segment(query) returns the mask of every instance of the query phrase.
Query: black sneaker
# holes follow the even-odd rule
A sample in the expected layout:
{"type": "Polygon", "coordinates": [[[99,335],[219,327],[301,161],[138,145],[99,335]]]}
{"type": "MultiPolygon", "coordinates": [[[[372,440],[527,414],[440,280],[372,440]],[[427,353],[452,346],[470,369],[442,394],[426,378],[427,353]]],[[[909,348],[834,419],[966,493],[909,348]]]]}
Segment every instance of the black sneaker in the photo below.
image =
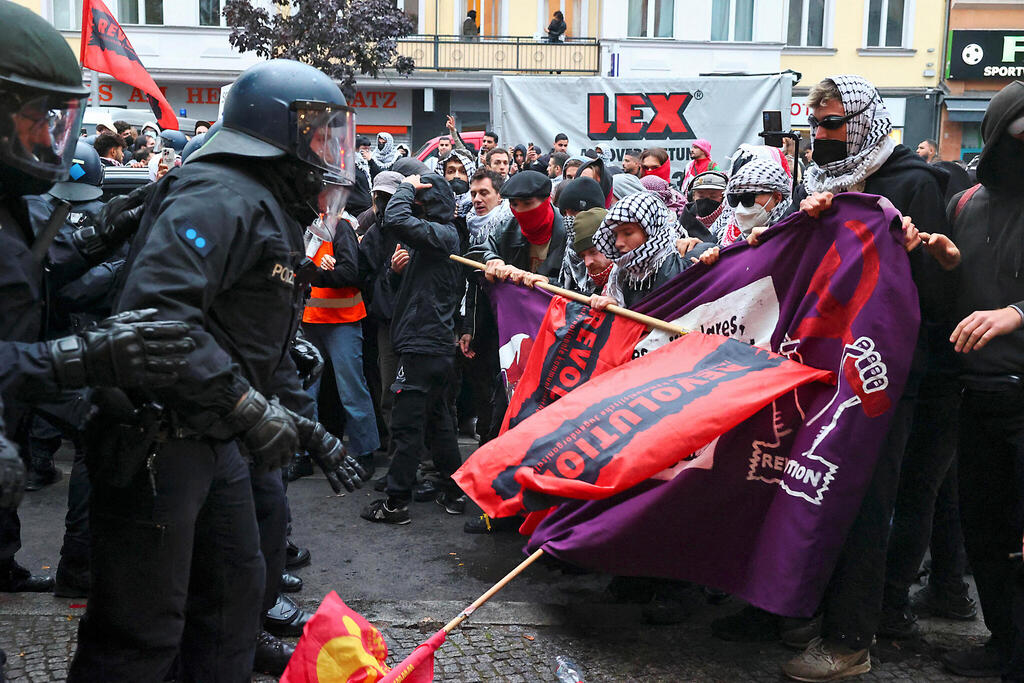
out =
{"type": "Polygon", "coordinates": [[[918,636],[920,632],[916,616],[909,606],[900,610],[883,610],[878,631],[878,637],[896,640],[907,640],[918,636]]]}
{"type": "Polygon", "coordinates": [[[479,517],[467,521],[464,525],[464,532],[472,534],[489,534],[497,532],[512,532],[517,531],[522,524],[522,519],[517,516],[502,518],[494,518],[482,513],[479,517]]]}
{"type": "Polygon", "coordinates": [[[467,497],[463,494],[442,492],[436,495],[435,501],[449,514],[454,515],[460,515],[465,513],[467,502],[467,497]]]}
{"type": "Polygon", "coordinates": [[[402,525],[409,524],[411,521],[407,506],[394,503],[389,505],[389,499],[383,498],[372,502],[362,511],[360,516],[364,519],[369,521],[389,524],[402,525]]]}
{"type": "Polygon", "coordinates": [[[961,593],[955,594],[935,589],[932,584],[928,584],[910,598],[910,604],[917,613],[950,619],[968,621],[976,619],[977,615],[977,604],[969,595],[965,584],[961,593]]]}
{"type": "Polygon", "coordinates": [[[983,645],[960,650],[952,650],[943,654],[940,659],[945,668],[957,675],[974,678],[1000,677],[1007,662],[1007,657],[1000,652],[991,639],[983,645]]]}

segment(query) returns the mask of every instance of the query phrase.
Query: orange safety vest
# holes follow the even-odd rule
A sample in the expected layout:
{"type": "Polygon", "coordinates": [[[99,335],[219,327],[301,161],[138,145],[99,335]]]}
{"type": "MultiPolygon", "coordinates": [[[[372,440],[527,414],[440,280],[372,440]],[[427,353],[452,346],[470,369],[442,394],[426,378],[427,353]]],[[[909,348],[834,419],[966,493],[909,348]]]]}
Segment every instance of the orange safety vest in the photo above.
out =
{"type": "MultiPolygon", "coordinates": [[[[318,287],[312,287],[311,296],[307,301],[303,316],[303,323],[354,323],[366,317],[366,311],[359,287],[324,288],[318,287]]],[[[317,250],[313,260],[319,266],[324,255],[333,255],[333,244],[329,241],[323,241],[317,250]]]]}

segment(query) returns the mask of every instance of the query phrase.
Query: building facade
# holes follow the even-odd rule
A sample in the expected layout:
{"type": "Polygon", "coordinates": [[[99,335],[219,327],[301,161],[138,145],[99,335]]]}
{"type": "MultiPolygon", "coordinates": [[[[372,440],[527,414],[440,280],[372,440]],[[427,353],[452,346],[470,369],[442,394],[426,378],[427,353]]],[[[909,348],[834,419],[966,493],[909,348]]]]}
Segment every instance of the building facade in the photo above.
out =
{"type": "Polygon", "coordinates": [[[894,125],[893,139],[914,148],[921,140],[936,137],[941,96],[940,85],[946,11],[946,0],[787,0],[785,11],[785,46],[782,52],[781,67],[799,72],[803,77],[795,89],[791,112],[793,127],[807,129],[806,94],[812,85],[832,74],[850,73],[862,75],[877,86],[892,116],[894,125]]]}
{"type": "Polygon", "coordinates": [[[947,160],[969,160],[980,153],[982,145],[981,122],[990,98],[1013,80],[1024,78],[1024,3],[994,0],[951,0],[949,11],[949,26],[943,84],[946,93],[941,112],[940,157],[947,160]]]}
{"type": "MultiPolygon", "coordinates": [[[[387,72],[376,78],[358,78],[356,95],[350,103],[356,109],[358,132],[369,135],[383,130],[416,147],[429,138],[444,133],[447,114],[454,114],[463,128],[483,130],[489,124],[489,84],[493,73],[552,73],[596,75],[600,66],[597,39],[601,0],[398,0],[396,5],[413,19],[418,33],[400,41],[398,53],[415,58],[416,70],[410,78],[387,72]],[[556,44],[546,42],[546,29],[554,10],[564,11],[568,28],[565,39],[556,44]],[[476,10],[480,36],[471,42],[461,35],[468,10],[476,10]]],[[[218,116],[221,88],[233,81],[244,69],[258,61],[254,53],[239,54],[228,42],[229,30],[222,15],[223,0],[106,0],[150,74],[180,116],[213,121],[218,116]]],[[[51,21],[64,34],[75,53],[79,52],[82,0],[16,0],[51,21]]],[[[100,73],[94,95],[99,106],[145,110],[145,95],[100,73]]],[[[270,0],[253,0],[271,9],[270,0]]]]}

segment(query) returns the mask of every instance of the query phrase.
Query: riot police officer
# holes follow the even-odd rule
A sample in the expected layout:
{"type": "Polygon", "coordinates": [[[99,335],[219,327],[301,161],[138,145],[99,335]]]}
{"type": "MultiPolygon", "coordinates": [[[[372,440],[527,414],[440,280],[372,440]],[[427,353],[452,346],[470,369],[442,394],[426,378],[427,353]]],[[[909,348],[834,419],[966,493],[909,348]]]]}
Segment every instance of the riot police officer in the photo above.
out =
{"type": "MultiPolygon", "coordinates": [[[[88,90],[82,87],[79,63],[62,36],[41,17],[22,7],[0,0],[0,23],[4,28],[4,40],[0,42],[0,293],[0,395],[4,400],[3,420],[16,442],[26,443],[28,409],[31,403],[56,397],[63,391],[92,385],[137,386],[170,380],[184,363],[180,354],[191,346],[184,339],[188,328],[178,323],[164,324],[148,322],[153,312],[130,312],[83,332],[47,342],[41,341],[44,312],[42,292],[43,274],[53,230],[61,221],[51,221],[39,236],[32,231],[23,197],[47,192],[55,183],[67,179],[88,90]]],[[[0,591],[49,591],[54,583],[50,577],[33,576],[13,560],[20,545],[20,520],[12,507],[0,510],[0,591]]],[[[15,476],[13,468],[0,466],[0,478],[15,476]]]]}
{"type": "MultiPolygon", "coordinates": [[[[309,450],[336,490],[359,481],[358,468],[337,440],[311,419],[313,405],[301,386],[288,350],[305,303],[303,227],[313,220],[326,171],[352,178],[354,120],[336,83],[315,68],[287,60],[271,60],[249,68],[235,82],[225,104],[222,127],[180,167],[169,172],[153,189],[126,264],[124,284],[114,310],[153,306],[161,316],[188,323],[197,346],[176,385],[147,392],[131,392],[122,419],[110,409],[101,449],[108,457],[89,462],[91,482],[92,587],[69,680],[163,680],[179,657],[181,679],[210,681],[247,679],[251,671],[266,591],[267,569],[261,553],[247,457],[256,476],[281,468],[299,447],[309,450]],[[157,424],[132,420],[142,406],[158,403],[165,411],[157,424]]],[[[271,573],[276,587],[283,566],[271,573]]]]}

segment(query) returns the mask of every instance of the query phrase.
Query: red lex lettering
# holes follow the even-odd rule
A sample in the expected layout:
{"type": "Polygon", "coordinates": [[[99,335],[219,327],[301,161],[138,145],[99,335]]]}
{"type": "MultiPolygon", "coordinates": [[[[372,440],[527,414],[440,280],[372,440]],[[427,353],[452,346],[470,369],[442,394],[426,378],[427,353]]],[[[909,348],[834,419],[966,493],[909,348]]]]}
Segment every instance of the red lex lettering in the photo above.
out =
{"type": "Polygon", "coordinates": [[[685,107],[690,94],[685,92],[664,95],[652,94],[648,96],[651,105],[654,109],[654,115],[646,130],[647,135],[667,132],[680,133],[685,133],[688,129],[681,116],[681,112],[685,107]]]}
{"type": "Polygon", "coordinates": [[[624,94],[617,94],[615,98],[616,106],[616,132],[621,135],[638,134],[645,128],[642,121],[643,113],[643,108],[646,103],[644,95],[624,94]]]}

